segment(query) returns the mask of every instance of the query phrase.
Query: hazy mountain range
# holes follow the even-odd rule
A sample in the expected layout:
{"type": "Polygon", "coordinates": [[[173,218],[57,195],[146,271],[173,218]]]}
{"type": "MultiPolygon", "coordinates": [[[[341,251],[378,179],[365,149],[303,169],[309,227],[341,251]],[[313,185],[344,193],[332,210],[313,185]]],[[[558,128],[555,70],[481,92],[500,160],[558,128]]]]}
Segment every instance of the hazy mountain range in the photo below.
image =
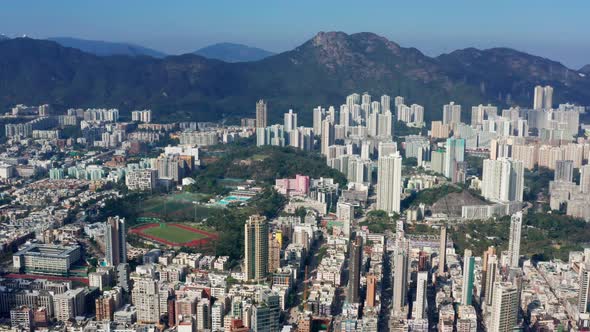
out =
{"type": "MultiPolygon", "coordinates": [[[[168,56],[168,54],[152,49],[132,44],[80,39],[67,37],[56,37],[54,38],[48,38],[48,40],[54,41],[64,46],[78,49],[85,52],[101,56],[121,55],[134,56],[148,56],[158,58],[162,58],[168,56]]],[[[261,60],[274,54],[274,53],[261,49],[240,44],[230,43],[218,43],[200,49],[192,53],[208,58],[220,60],[226,62],[244,62],[261,60]]]]}
{"type": "Polygon", "coordinates": [[[207,58],[220,60],[227,62],[243,62],[258,61],[273,55],[275,53],[261,49],[240,44],[228,43],[220,43],[212,45],[197,50],[194,54],[200,55],[207,58]]]}
{"type": "Polygon", "coordinates": [[[556,61],[505,48],[481,50],[470,48],[456,51],[436,57],[428,57],[415,48],[405,48],[380,36],[370,33],[347,34],[340,32],[321,32],[297,48],[256,61],[232,63],[209,59],[193,54],[160,58],[143,56],[99,56],[64,46],[52,41],[21,38],[0,41],[0,107],[5,108],[16,103],[50,103],[60,107],[118,107],[124,112],[137,108],[150,107],[160,116],[169,115],[177,119],[181,117],[211,120],[229,116],[253,116],[255,101],[261,98],[269,100],[270,119],[277,120],[291,107],[300,113],[302,120],[309,119],[312,108],[318,105],[340,105],[349,93],[367,91],[377,97],[383,94],[406,96],[406,103],[418,103],[426,106],[426,119],[440,118],[443,104],[453,100],[464,105],[465,115],[473,104],[491,103],[501,106],[517,104],[526,107],[531,105],[533,87],[538,84],[551,84],[555,90],[555,102],[572,102],[590,106],[590,77],[585,72],[569,69],[556,61]]]}
{"type": "Polygon", "coordinates": [[[152,49],[132,44],[101,41],[80,39],[79,38],[63,37],[56,37],[52,38],[48,38],[48,40],[54,41],[63,46],[68,47],[75,48],[85,52],[101,56],[121,55],[134,56],[148,56],[158,58],[162,58],[166,56],[166,54],[152,49]]]}

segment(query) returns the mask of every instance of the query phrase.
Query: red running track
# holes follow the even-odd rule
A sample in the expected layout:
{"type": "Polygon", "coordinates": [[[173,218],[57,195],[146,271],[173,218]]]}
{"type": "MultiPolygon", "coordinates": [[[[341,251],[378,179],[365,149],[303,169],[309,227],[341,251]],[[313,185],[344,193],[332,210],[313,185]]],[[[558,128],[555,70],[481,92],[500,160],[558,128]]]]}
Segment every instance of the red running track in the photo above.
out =
{"type": "Polygon", "coordinates": [[[218,236],[215,234],[207,232],[185,225],[176,223],[171,223],[167,225],[173,226],[190,232],[200,234],[207,237],[202,239],[197,239],[187,242],[180,243],[167,240],[162,238],[147,234],[143,230],[159,227],[161,225],[158,223],[149,223],[132,228],[129,232],[151,240],[157,242],[167,245],[172,246],[200,247],[208,243],[213,240],[217,240],[218,236]]]}

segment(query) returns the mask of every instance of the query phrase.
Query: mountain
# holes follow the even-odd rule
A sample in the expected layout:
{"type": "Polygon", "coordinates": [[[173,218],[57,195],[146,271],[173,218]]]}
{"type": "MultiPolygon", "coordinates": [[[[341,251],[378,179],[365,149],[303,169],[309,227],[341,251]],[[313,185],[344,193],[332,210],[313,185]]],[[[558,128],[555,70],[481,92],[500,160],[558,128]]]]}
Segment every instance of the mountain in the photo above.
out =
{"type": "Polygon", "coordinates": [[[148,56],[158,58],[162,58],[166,56],[164,53],[151,49],[136,45],[125,43],[121,43],[82,39],[66,37],[56,37],[47,39],[66,47],[75,48],[85,52],[101,56],[119,55],[138,56],[148,56]]]}
{"type": "Polygon", "coordinates": [[[589,64],[587,65],[586,65],[579,70],[579,72],[587,74],[590,74],[590,64],[589,64]]]}
{"type": "Polygon", "coordinates": [[[590,101],[590,80],[585,77],[581,77],[577,71],[569,69],[560,63],[541,57],[528,54],[507,48],[495,48],[484,50],[468,48],[439,56],[437,59],[443,71],[449,74],[451,80],[455,82],[461,81],[468,86],[479,87],[481,95],[486,95],[494,98],[493,102],[507,105],[516,104],[523,106],[531,106],[533,95],[533,87],[538,84],[551,85],[555,90],[554,98],[557,103],[569,101],[587,105],[590,101]]]}
{"type": "Polygon", "coordinates": [[[275,53],[261,49],[240,44],[228,43],[218,43],[199,49],[193,53],[210,59],[216,59],[221,61],[234,63],[235,62],[243,62],[258,61],[273,55],[275,53]]]}
{"type": "Polygon", "coordinates": [[[427,120],[440,119],[442,105],[452,100],[463,105],[466,119],[471,105],[492,103],[503,107],[516,104],[526,107],[531,105],[533,87],[538,84],[549,84],[555,87],[554,99],[556,103],[568,101],[590,106],[590,78],[581,76],[557,62],[509,49],[500,48],[486,50],[468,49],[460,50],[434,58],[426,56],[414,48],[406,48],[372,33],[347,34],[340,32],[322,32],[295,49],[254,62],[228,63],[192,54],[162,58],[119,56],[96,56],[46,40],[19,38],[0,41],[0,109],[19,103],[33,104],[50,103],[58,108],[77,107],[119,107],[123,113],[138,108],[152,108],[160,119],[180,119],[213,120],[230,117],[253,117],[255,101],[264,97],[269,103],[269,118],[277,122],[290,107],[299,113],[300,121],[310,123],[312,108],[318,105],[339,105],[349,93],[369,91],[376,99],[382,94],[406,96],[406,103],[418,103],[425,106],[427,120]]]}
{"type": "Polygon", "coordinates": [[[6,40],[10,38],[2,34],[0,34],[0,41],[6,40]]]}

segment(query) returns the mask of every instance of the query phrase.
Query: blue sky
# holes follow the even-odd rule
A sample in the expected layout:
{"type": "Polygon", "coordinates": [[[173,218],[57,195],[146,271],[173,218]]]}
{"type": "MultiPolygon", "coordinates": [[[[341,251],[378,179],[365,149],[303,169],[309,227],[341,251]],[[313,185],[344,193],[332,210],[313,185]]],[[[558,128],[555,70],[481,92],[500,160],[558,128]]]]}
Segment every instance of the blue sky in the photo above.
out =
{"type": "Polygon", "coordinates": [[[131,42],[173,54],[188,52],[216,42],[238,42],[275,51],[289,50],[309,39],[317,32],[337,30],[349,33],[368,31],[382,35],[405,46],[415,47],[427,54],[434,55],[471,46],[482,48],[506,46],[560,61],[574,69],[590,62],[590,24],[587,19],[590,8],[590,0],[559,1],[539,0],[530,1],[506,0],[408,0],[404,1],[292,0],[175,0],[171,1],[143,0],[58,0],[52,1],[8,0],[2,2],[0,13],[0,33],[12,36],[28,35],[37,38],[64,36],[122,42],[131,42]]]}

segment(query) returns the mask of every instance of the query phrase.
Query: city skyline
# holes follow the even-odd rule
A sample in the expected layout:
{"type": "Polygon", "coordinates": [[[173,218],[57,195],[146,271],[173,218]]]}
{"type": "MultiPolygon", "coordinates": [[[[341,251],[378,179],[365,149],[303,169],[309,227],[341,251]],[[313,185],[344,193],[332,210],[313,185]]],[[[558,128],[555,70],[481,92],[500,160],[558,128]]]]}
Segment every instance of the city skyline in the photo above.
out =
{"type": "MultiPolygon", "coordinates": [[[[434,56],[460,49],[472,47],[480,48],[507,47],[559,61],[573,69],[578,69],[589,62],[586,56],[590,50],[590,44],[584,36],[584,11],[574,6],[554,6],[550,1],[542,1],[534,6],[504,1],[487,4],[458,1],[457,7],[431,1],[428,10],[424,10],[424,4],[374,2],[369,12],[373,20],[350,20],[353,16],[344,2],[335,7],[329,3],[313,4],[313,11],[309,10],[312,3],[305,1],[294,4],[277,4],[267,1],[252,3],[231,3],[233,11],[226,10],[227,1],[199,4],[186,1],[176,2],[174,6],[162,6],[154,1],[116,3],[82,4],[72,1],[64,1],[59,4],[37,3],[30,5],[31,1],[4,4],[0,19],[0,33],[12,37],[25,35],[35,38],[66,37],[138,44],[170,54],[188,53],[209,45],[222,42],[240,43],[279,53],[292,49],[311,38],[320,31],[343,31],[347,33],[374,32],[407,47],[416,47],[427,55],[434,56]],[[536,17],[550,16],[561,23],[557,30],[550,24],[538,24],[536,17]],[[497,17],[518,22],[518,30],[511,25],[498,22],[497,17]],[[305,18],[306,25],[291,25],[293,17],[305,18]],[[19,17],[34,17],[36,20],[20,20],[19,17]],[[453,15],[460,19],[448,20],[446,15],[453,15]],[[326,14],[333,18],[328,24],[325,19],[326,14]],[[257,22],[252,24],[252,15],[257,15],[257,22]],[[420,21],[417,30],[413,23],[420,21]],[[401,11],[404,15],[390,15],[401,11]]],[[[578,2],[584,8],[588,3],[578,2]]]]}
{"type": "Polygon", "coordinates": [[[452,2],[331,1],[282,3],[265,0],[249,2],[177,0],[171,5],[153,0],[33,2],[5,3],[0,16],[0,293],[0,330],[22,331],[219,332],[414,331],[590,331],[590,62],[585,22],[588,2],[574,8],[543,0],[533,4],[502,0],[486,3],[463,0],[452,2]],[[198,49],[219,42],[239,43],[263,49],[224,44],[198,49]]]}

